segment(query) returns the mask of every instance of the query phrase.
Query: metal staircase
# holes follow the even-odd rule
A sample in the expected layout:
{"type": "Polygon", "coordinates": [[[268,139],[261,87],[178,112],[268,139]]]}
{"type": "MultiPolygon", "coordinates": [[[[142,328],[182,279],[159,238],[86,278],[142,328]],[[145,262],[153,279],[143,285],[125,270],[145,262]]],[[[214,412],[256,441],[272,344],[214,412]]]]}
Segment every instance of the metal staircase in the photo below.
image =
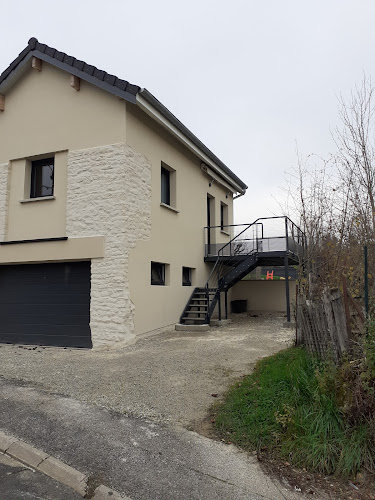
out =
{"type": "MultiPolygon", "coordinates": [[[[270,217],[258,219],[244,228],[228,242],[224,244],[206,244],[206,261],[213,261],[214,265],[205,286],[195,288],[185,307],[180,319],[181,324],[192,325],[209,324],[213,313],[217,305],[219,309],[219,319],[221,319],[221,308],[220,293],[225,292],[225,307],[227,311],[227,291],[259,265],[286,265],[286,278],[288,264],[294,265],[299,263],[301,257],[304,253],[306,243],[304,234],[288,217],[270,217]],[[265,236],[265,221],[276,221],[282,220],[283,234],[265,236]]],[[[204,228],[209,231],[218,227],[223,232],[223,226],[216,226],[212,228],[204,228]]],[[[240,226],[232,225],[225,228],[237,228],[240,226]]]]}

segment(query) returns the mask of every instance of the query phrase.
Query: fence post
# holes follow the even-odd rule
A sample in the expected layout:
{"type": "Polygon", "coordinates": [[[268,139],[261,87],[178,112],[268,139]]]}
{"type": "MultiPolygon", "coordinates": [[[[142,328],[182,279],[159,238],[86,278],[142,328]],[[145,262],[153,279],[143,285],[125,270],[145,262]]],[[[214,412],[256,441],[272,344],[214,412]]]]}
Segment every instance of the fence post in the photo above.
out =
{"type": "Polygon", "coordinates": [[[366,319],[368,319],[369,308],[368,289],[368,252],[367,245],[365,245],[364,248],[364,261],[365,275],[364,279],[365,287],[365,303],[366,319]]]}
{"type": "Polygon", "coordinates": [[[351,326],[351,320],[349,307],[348,294],[347,284],[346,277],[342,275],[343,294],[343,298],[345,311],[347,327],[348,340],[350,340],[352,335],[351,326]]]}

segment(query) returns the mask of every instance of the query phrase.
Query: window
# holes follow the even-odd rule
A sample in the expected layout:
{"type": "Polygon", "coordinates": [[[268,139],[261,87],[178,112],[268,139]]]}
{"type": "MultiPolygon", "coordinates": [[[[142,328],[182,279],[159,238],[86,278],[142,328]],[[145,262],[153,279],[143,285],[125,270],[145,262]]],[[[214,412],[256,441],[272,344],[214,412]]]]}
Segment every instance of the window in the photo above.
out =
{"type": "Polygon", "coordinates": [[[182,267],[182,285],[185,286],[191,286],[192,284],[192,269],[188,267],[182,267]]]}
{"type": "Polygon", "coordinates": [[[156,262],[151,262],[151,285],[165,285],[165,264],[156,262]]]}
{"type": "Polygon", "coordinates": [[[174,211],[177,212],[176,207],[176,171],[163,162],[161,164],[161,205],[174,211]]]}
{"type": "Polygon", "coordinates": [[[220,209],[220,222],[221,230],[227,232],[228,232],[228,207],[227,205],[221,202],[220,209]]]}
{"type": "Polygon", "coordinates": [[[36,198],[49,196],[53,196],[54,190],[54,158],[47,158],[47,159],[32,161],[31,164],[31,181],[30,198],[36,198]]]}
{"type": "Polygon", "coordinates": [[[168,170],[162,166],[161,169],[161,203],[163,203],[170,206],[171,205],[170,186],[170,174],[169,170],[168,170]]]}

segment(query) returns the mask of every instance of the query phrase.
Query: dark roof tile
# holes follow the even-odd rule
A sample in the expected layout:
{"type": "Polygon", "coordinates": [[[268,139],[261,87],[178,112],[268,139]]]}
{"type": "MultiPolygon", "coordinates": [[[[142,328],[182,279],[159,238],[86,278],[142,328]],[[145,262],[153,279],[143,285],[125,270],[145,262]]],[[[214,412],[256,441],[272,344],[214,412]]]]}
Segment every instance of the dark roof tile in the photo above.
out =
{"type": "Polygon", "coordinates": [[[107,84],[135,96],[140,89],[138,86],[129,84],[127,81],[119,79],[117,77],[84,62],[76,59],[45,44],[39,43],[36,38],[33,37],[29,39],[28,45],[0,76],[0,85],[7,77],[30,52],[35,50],[67,66],[64,68],[68,71],[69,66],[78,70],[97,80],[98,84],[103,81],[107,84]]]}
{"type": "Polygon", "coordinates": [[[102,70],[96,69],[95,70],[93,75],[96,79],[97,78],[102,81],[103,81],[104,78],[106,74],[106,72],[102,70]]]}
{"type": "Polygon", "coordinates": [[[75,58],[66,54],[65,55],[63,61],[65,63],[69,65],[69,66],[73,66],[74,60],[75,58]]]}
{"type": "Polygon", "coordinates": [[[136,95],[140,89],[137,85],[135,85],[128,83],[126,90],[130,93],[136,95]]]}
{"type": "Polygon", "coordinates": [[[127,82],[119,78],[115,81],[114,86],[120,89],[125,91],[127,86],[128,82],[127,82]]]}
{"type": "Polygon", "coordinates": [[[75,59],[73,63],[73,67],[81,71],[83,70],[85,64],[84,61],[83,61],[76,59],[75,59]]]}
{"type": "Polygon", "coordinates": [[[53,57],[57,60],[61,62],[63,61],[65,54],[66,53],[61,52],[56,50],[56,51],[53,57]]]}
{"type": "Polygon", "coordinates": [[[86,62],[83,69],[83,71],[86,73],[91,76],[92,76],[96,68],[94,67],[96,66],[88,65],[86,62]]]}
{"type": "Polygon", "coordinates": [[[51,57],[54,57],[56,50],[54,48],[48,47],[47,46],[45,53],[47,55],[51,57]]]}
{"type": "Polygon", "coordinates": [[[43,53],[45,53],[46,49],[49,48],[46,44],[42,44],[38,42],[36,45],[36,49],[43,53]]]}
{"type": "Polygon", "coordinates": [[[105,82],[111,85],[115,85],[114,84],[117,78],[116,76],[106,73],[104,79],[105,82]]]}
{"type": "Polygon", "coordinates": [[[31,38],[30,38],[28,42],[28,46],[32,49],[35,48],[36,44],[37,42],[38,44],[38,40],[34,37],[33,37],[31,38]]]}

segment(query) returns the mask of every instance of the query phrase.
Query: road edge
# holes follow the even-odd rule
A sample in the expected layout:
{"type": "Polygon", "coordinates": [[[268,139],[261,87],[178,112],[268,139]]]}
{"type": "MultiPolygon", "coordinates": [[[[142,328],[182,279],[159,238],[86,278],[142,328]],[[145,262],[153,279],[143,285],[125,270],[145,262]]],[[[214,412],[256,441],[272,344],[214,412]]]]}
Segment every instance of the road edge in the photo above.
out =
{"type": "Polygon", "coordinates": [[[40,472],[74,490],[84,498],[90,498],[93,500],[103,500],[109,497],[113,500],[131,500],[129,497],[123,496],[116,491],[101,484],[94,490],[93,495],[87,496],[89,476],[66,464],[60,460],[46,453],[19,439],[0,430],[0,452],[22,463],[31,468],[40,472]]]}

